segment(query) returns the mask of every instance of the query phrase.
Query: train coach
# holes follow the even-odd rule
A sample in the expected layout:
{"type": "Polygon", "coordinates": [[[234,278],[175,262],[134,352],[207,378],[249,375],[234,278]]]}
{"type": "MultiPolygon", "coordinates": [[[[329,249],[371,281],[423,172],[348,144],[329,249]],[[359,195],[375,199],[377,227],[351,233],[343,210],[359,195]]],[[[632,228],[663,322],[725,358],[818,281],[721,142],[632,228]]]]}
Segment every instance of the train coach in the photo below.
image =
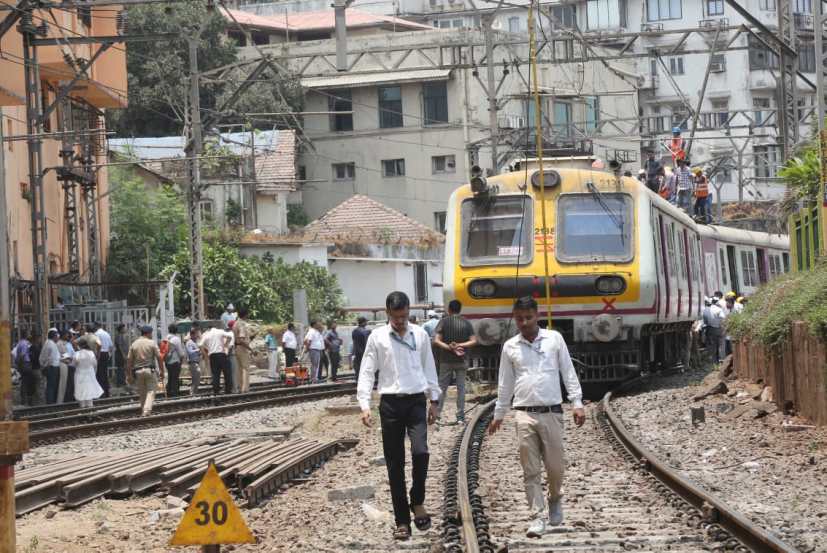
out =
{"type": "Polygon", "coordinates": [[[495,380],[501,344],[517,332],[510,315],[514,297],[531,295],[538,299],[542,318],[546,319],[545,274],[549,275],[552,326],[563,334],[584,386],[600,390],[641,373],[688,361],[690,326],[702,316],[703,298],[718,290],[749,294],[761,283],[789,269],[788,237],[700,224],[634,179],[591,168],[591,160],[556,160],[544,165],[542,180],[537,165],[527,161],[519,170],[485,179],[478,173],[454,192],[449,200],[446,229],[444,289],[445,301],[461,300],[464,314],[474,325],[481,347],[475,348],[470,361],[472,373],[482,380],[495,380]],[[541,202],[541,179],[546,203],[541,202]],[[541,224],[544,206],[546,225],[541,224]]]}

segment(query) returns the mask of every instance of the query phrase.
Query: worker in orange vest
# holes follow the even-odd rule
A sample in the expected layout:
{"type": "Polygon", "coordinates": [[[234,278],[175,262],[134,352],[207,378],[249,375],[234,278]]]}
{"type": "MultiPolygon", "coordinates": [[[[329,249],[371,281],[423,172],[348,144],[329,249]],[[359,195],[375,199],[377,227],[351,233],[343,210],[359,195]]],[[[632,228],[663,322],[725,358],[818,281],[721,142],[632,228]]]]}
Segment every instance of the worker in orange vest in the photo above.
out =
{"type": "Polygon", "coordinates": [[[709,193],[709,185],[707,177],[703,173],[702,169],[695,167],[693,171],[695,182],[695,198],[694,213],[695,217],[705,223],[709,222],[708,202],[707,204],[709,193]]]}

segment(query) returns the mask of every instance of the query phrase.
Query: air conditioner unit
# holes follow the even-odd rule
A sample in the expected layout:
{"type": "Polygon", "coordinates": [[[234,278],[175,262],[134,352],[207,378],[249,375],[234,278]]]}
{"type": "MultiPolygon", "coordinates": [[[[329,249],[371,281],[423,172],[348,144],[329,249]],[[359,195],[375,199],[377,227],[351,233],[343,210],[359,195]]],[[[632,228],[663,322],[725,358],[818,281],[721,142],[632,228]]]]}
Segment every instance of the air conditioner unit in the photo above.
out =
{"type": "Polygon", "coordinates": [[[663,24],[655,23],[641,24],[641,32],[656,32],[665,30],[663,24]]]}
{"type": "Polygon", "coordinates": [[[715,73],[720,73],[725,72],[725,64],[723,63],[717,62],[719,63],[714,63],[710,64],[710,72],[715,73]]]}

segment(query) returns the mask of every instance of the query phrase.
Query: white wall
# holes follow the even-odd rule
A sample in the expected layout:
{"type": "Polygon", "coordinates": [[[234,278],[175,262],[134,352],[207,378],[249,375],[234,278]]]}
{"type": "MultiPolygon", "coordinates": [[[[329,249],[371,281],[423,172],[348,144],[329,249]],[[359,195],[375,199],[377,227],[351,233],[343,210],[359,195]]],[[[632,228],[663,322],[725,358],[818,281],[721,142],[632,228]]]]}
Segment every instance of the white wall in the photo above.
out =
{"type": "MultiPolygon", "coordinates": [[[[383,305],[386,295],[393,291],[403,291],[408,295],[412,303],[417,303],[414,284],[414,267],[412,263],[400,261],[361,261],[330,258],[330,272],[336,275],[346,298],[346,307],[378,307],[383,305]]],[[[442,262],[429,262],[427,267],[429,296],[428,301],[438,304],[442,304],[442,288],[432,286],[433,282],[442,283],[442,262]]]]}

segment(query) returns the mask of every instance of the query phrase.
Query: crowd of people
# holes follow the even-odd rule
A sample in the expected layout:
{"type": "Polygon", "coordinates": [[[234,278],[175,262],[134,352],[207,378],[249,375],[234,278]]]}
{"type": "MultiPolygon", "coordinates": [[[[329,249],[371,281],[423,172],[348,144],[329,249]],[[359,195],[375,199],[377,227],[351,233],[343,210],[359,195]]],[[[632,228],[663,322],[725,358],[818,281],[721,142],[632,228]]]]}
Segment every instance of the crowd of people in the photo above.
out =
{"type": "Polygon", "coordinates": [[[728,355],[732,353],[731,337],[726,333],[726,320],[731,314],[740,313],[748,301],[745,297],[738,296],[734,291],[724,294],[720,291],[715,291],[712,297],[705,298],[703,310],[699,328],[702,343],[711,354],[715,363],[719,363],[728,355]]]}
{"type": "MultiPolygon", "coordinates": [[[[677,160],[674,167],[668,173],[661,160],[656,159],[654,151],[649,151],[647,159],[638,174],[638,180],[643,183],[653,192],[685,211],[690,217],[694,217],[699,222],[708,223],[712,221],[712,195],[708,177],[700,167],[692,168],[688,159],[682,158],[677,160]]],[[[630,172],[625,176],[632,176],[630,172]]]]}

